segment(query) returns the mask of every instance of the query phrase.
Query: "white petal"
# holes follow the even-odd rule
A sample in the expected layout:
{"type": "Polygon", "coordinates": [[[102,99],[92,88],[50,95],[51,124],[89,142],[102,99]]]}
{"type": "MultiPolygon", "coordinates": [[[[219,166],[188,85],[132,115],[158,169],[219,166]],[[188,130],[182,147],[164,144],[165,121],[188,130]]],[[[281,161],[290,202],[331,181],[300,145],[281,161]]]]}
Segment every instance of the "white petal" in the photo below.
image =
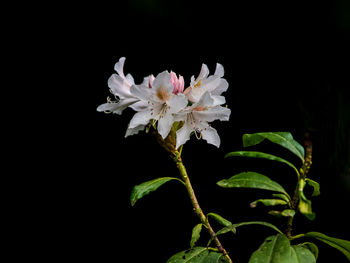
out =
{"type": "Polygon", "coordinates": [[[218,85],[211,93],[214,95],[220,95],[227,90],[229,85],[227,81],[224,79],[220,79],[220,81],[218,85]]]}
{"type": "Polygon", "coordinates": [[[190,139],[190,135],[192,131],[191,126],[188,125],[187,122],[185,122],[182,128],[179,129],[176,133],[176,149],[182,145],[188,140],[190,139]]]}
{"type": "Polygon", "coordinates": [[[185,110],[181,111],[174,115],[174,121],[184,121],[186,119],[187,115],[189,112],[189,110],[188,112],[185,108],[185,110]]]}
{"type": "Polygon", "coordinates": [[[217,106],[213,107],[203,111],[193,111],[193,115],[195,119],[199,121],[199,120],[209,122],[211,122],[215,120],[228,121],[230,116],[231,110],[225,107],[220,106],[217,106]]]}
{"type": "Polygon", "coordinates": [[[201,132],[203,139],[207,141],[207,143],[215,145],[217,147],[221,146],[220,145],[220,138],[216,130],[210,126],[208,126],[203,130],[201,132]]]}
{"type": "Polygon", "coordinates": [[[148,105],[145,101],[137,101],[137,102],[131,105],[130,104],[130,108],[131,108],[135,111],[143,111],[147,109],[148,105]]]}
{"type": "Polygon", "coordinates": [[[170,112],[167,112],[164,116],[160,117],[158,121],[158,125],[157,129],[159,134],[161,135],[164,140],[168,135],[174,122],[174,118],[170,112]]]}
{"type": "Polygon", "coordinates": [[[169,93],[172,93],[173,89],[173,87],[170,81],[171,76],[169,72],[168,71],[164,71],[160,73],[159,73],[154,80],[152,86],[153,88],[157,89],[161,87],[162,87],[166,88],[169,93]]]}
{"type": "Polygon", "coordinates": [[[97,111],[108,111],[121,115],[124,109],[125,109],[129,106],[137,102],[139,100],[132,98],[128,98],[130,99],[122,99],[118,102],[113,102],[107,103],[100,105],[97,109],[97,111]]]}
{"type": "Polygon", "coordinates": [[[216,65],[216,69],[214,75],[216,75],[220,77],[221,79],[224,75],[224,69],[222,65],[218,63],[216,65]]]}
{"type": "Polygon", "coordinates": [[[217,76],[213,75],[202,81],[200,88],[202,88],[206,90],[207,91],[211,92],[215,90],[219,85],[220,83],[220,78],[217,76]]]}
{"type": "Polygon", "coordinates": [[[214,100],[213,106],[221,105],[225,103],[226,101],[225,97],[224,96],[220,96],[212,95],[212,97],[214,100]]]}
{"type": "Polygon", "coordinates": [[[181,93],[176,94],[178,95],[172,94],[171,95],[171,96],[167,103],[170,106],[169,111],[172,113],[178,113],[178,112],[186,107],[188,103],[188,101],[185,95],[181,93]]]}
{"type": "Polygon", "coordinates": [[[196,81],[203,80],[201,79],[207,78],[207,77],[209,74],[209,70],[206,64],[203,63],[201,69],[201,70],[196,80],[196,81]]]}
{"type": "Polygon", "coordinates": [[[131,120],[128,127],[129,128],[131,129],[141,125],[147,125],[152,118],[151,112],[147,110],[145,111],[141,111],[136,113],[131,120]]]}
{"type": "Polygon", "coordinates": [[[116,74],[112,74],[112,75],[108,80],[108,86],[111,90],[113,94],[121,98],[126,98],[130,97],[130,88],[121,76],[119,76],[116,74]]]}
{"type": "Polygon", "coordinates": [[[198,102],[194,105],[192,106],[196,107],[197,105],[199,106],[208,107],[213,106],[214,102],[214,100],[210,94],[209,92],[205,92],[200,98],[198,102]]]}
{"type": "Polygon", "coordinates": [[[125,78],[129,85],[134,85],[135,83],[133,78],[131,74],[127,74],[127,76],[125,78]]]}
{"type": "Polygon", "coordinates": [[[147,87],[148,86],[142,85],[132,85],[130,89],[130,94],[135,97],[143,101],[149,101],[152,93],[152,90],[147,87]]]}
{"type": "Polygon", "coordinates": [[[144,130],[145,126],[146,125],[140,125],[134,128],[128,128],[125,135],[125,138],[129,136],[137,134],[139,131],[144,130]]]}
{"type": "Polygon", "coordinates": [[[110,111],[110,112],[114,111],[117,107],[118,103],[116,102],[110,102],[102,104],[97,107],[97,111],[101,112],[110,111]]]}
{"type": "Polygon", "coordinates": [[[125,77],[123,71],[124,64],[125,60],[125,57],[121,57],[117,63],[115,64],[114,68],[117,73],[122,77],[124,78],[125,77]]]}

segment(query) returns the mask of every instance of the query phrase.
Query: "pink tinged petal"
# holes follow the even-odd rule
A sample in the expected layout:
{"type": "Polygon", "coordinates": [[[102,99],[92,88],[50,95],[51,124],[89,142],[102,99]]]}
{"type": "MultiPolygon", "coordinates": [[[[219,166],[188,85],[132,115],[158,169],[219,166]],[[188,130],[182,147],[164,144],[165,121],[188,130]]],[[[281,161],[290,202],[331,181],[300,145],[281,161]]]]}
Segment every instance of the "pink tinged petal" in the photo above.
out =
{"type": "Polygon", "coordinates": [[[201,131],[201,132],[203,139],[207,141],[207,143],[215,145],[217,147],[221,146],[220,145],[220,138],[216,130],[210,126],[207,126],[206,128],[201,131]]]}
{"type": "Polygon", "coordinates": [[[131,129],[141,125],[147,125],[152,118],[151,112],[147,110],[145,111],[141,111],[136,113],[131,120],[128,127],[129,128],[131,129]]]}
{"type": "Polygon", "coordinates": [[[151,75],[150,75],[149,79],[149,83],[148,84],[149,88],[152,88],[153,84],[155,78],[153,74],[151,75]]]}
{"type": "Polygon", "coordinates": [[[184,85],[185,85],[183,76],[179,75],[178,84],[179,85],[178,88],[178,93],[183,93],[184,89],[184,85]]]}
{"type": "Polygon", "coordinates": [[[152,90],[147,87],[148,86],[142,85],[132,85],[130,89],[130,94],[135,97],[142,101],[149,101],[152,94],[152,90]]]}
{"type": "Polygon", "coordinates": [[[175,73],[171,71],[170,75],[171,75],[170,81],[173,86],[173,93],[175,94],[182,93],[184,89],[184,79],[180,74],[178,79],[175,73]]]}
{"type": "Polygon", "coordinates": [[[125,78],[123,71],[124,64],[125,60],[125,57],[121,57],[117,63],[115,64],[114,69],[121,77],[125,78]]]}
{"type": "Polygon", "coordinates": [[[116,74],[112,74],[112,75],[108,80],[108,86],[113,94],[121,98],[126,98],[130,97],[130,86],[129,86],[125,83],[124,79],[116,74]]]}
{"type": "Polygon", "coordinates": [[[134,128],[128,128],[125,135],[125,138],[129,136],[137,134],[138,132],[144,130],[145,126],[146,125],[140,125],[134,128]]]}
{"type": "Polygon", "coordinates": [[[216,65],[216,69],[214,75],[216,75],[220,77],[221,79],[224,75],[224,69],[222,65],[218,63],[216,65]]]}
{"type": "Polygon", "coordinates": [[[166,112],[165,114],[158,118],[158,124],[157,128],[158,132],[162,137],[164,140],[168,135],[174,122],[174,118],[172,114],[170,112],[166,112]]]}
{"type": "Polygon", "coordinates": [[[177,94],[177,85],[178,79],[176,75],[172,70],[170,73],[171,78],[170,79],[171,85],[172,83],[174,90],[173,88],[173,93],[176,94],[177,94]]]}
{"type": "Polygon", "coordinates": [[[190,138],[191,132],[194,130],[192,130],[190,125],[186,122],[185,122],[182,128],[179,129],[176,133],[176,149],[187,142],[190,138]]]}
{"type": "Polygon", "coordinates": [[[172,94],[169,99],[167,103],[167,104],[169,107],[169,112],[174,114],[179,112],[179,111],[183,109],[188,105],[188,101],[185,95],[181,93],[180,93],[176,95],[172,94]]]}
{"type": "Polygon", "coordinates": [[[197,121],[206,122],[211,122],[215,120],[228,121],[231,113],[231,110],[227,108],[220,106],[215,106],[217,107],[210,108],[204,111],[193,111],[193,115],[194,117],[197,121]]]}

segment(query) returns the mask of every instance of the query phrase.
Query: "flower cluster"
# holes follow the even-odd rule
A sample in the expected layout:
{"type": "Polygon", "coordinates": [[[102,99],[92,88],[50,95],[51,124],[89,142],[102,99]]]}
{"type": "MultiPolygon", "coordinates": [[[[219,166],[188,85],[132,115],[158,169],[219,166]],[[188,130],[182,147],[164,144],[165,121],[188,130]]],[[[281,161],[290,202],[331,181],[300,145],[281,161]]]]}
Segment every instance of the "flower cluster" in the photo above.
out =
{"type": "Polygon", "coordinates": [[[115,70],[118,74],[114,74],[108,79],[108,84],[110,91],[117,100],[113,102],[109,97],[107,102],[98,107],[96,111],[105,112],[112,112],[120,115],[128,106],[136,112],[128,126],[125,137],[135,134],[144,129],[149,125],[153,125],[164,140],[169,134],[175,122],[180,124],[176,132],[176,149],[187,141],[194,132],[197,138],[202,138],[209,143],[219,147],[220,143],[220,138],[217,132],[209,123],[215,120],[228,121],[231,112],[229,108],[219,106],[225,103],[225,99],[221,94],[227,90],[228,86],[227,80],[223,79],[224,73],[223,65],[217,64],[214,75],[209,75],[209,69],[204,63],[197,78],[192,75],[190,85],[185,89],[184,79],[181,75],[177,76],[174,72],[163,71],[155,77],[152,75],[145,77],[143,81],[140,85],[136,85],[132,76],[128,73],[125,77],[123,70],[125,59],[123,56],[115,65],[115,70]]]}

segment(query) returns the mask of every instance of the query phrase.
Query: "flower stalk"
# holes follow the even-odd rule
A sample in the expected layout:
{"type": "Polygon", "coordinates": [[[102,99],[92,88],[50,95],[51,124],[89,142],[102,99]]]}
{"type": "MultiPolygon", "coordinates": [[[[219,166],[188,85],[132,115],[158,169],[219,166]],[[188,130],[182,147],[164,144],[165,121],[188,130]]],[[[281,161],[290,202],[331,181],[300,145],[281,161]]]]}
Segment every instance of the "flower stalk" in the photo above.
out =
{"type": "Polygon", "coordinates": [[[175,150],[174,153],[175,157],[173,159],[179,171],[181,178],[185,184],[185,186],[187,190],[189,196],[195,213],[197,215],[201,222],[206,228],[214,242],[219,251],[220,252],[225,256],[228,261],[228,262],[232,263],[232,261],[227,252],[224,248],[216,235],[215,231],[214,231],[202,210],[200,206],[192,186],[185,167],[183,163],[181,158],[182,146],[179,149],[179,151],[175,150]]]}

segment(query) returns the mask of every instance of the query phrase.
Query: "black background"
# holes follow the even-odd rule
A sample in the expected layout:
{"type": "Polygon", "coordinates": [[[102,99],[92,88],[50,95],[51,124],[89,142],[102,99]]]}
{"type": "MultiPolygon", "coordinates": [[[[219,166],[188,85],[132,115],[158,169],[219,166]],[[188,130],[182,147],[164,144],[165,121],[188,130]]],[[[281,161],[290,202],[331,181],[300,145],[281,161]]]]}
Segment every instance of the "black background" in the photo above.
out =
{"type": "MultiPolygon", "coordinates": [[[[124,139],[124,133],[133,113],[129,108],[121,116],[96,112],[96,107],[104,102],[109,95],[107,81],[120,57],[126,56],[124,72],[131,73],[138,84],[146,75],[172,70],[184,76],[187,86],[192,75],[198,75],[202,63],[206,63],[213,74],[217,61],[224,66],[226,78],[230,86],[225,96],[231,112],[230,122],[213,122],[221,138],[220,149],[193,138],[184,146],[183,159],[204,212],[215,212],[234,222],[267,220],[283,228],[283,222],[266,215],[266,208],[249,209],[249,202],[269,195],[262,191],[222,189],[215,185],[217,181],[242,171],[253,170],[268,175],[293,192],[296,176],[284,165],[261,160],[223,159],[226,152],[243,149],[240,137],[245,133],[268,131],[290,131],[299,142],[303,143],[305,131],[309,132],[314,146],[313,164],[309,177],[321,183],[321,196],[313,199],[313,208],[317,215],[316,220],[311,222],[299,215],[296,221],[295,234],[310,231],[317,231],[340,238],[349,239],[349,140],[349,102],[349,4],[346,0],[289,2],[285,1],[264,1],[206,2],[186,1],[135,0],[122,3],[102,4],[91,3],[38,5],[21,25],[25,33],[22,38],[32,40],[24,48],[39,65],[35,70],[45,88],[40,92],[41,104],[33,105],[34,115],[39,116],[37,129],[27,125],[30,136],[29,149],[38,148],[41,155],[34,155],[29,165],[37,173],[23,182],[33,185],[28,199],[24,203],[27,207],[25,229],[27,242],[35,245],[27,252],[37,259],[51,262],[56,259],[67,260],[105,262],[165,262],[174,253],[188,248],[192,227],[199,222],[194,214],[184,188],[176,182],[170,182],[130,207],[129,196],[134,185],[162,176],[177,176],[177,169],[167,154],[150,135],[144,133],[124,139]]],[[[223,236],[222,241],[235,263],[247,262],[250,255],[272,231],[259,226],[239,228],[236,236],[223,236]]],[[[344,256],[336,250],[316,242],[321,250],[318,262],[346,262],[344,256]]],[[[297,158],[285,150],[267,143],[253,149],[277,154],[300,165],[297,158]]],[[[204,234],[199,244],[205,245],[208,235],[204,234]]]]}

